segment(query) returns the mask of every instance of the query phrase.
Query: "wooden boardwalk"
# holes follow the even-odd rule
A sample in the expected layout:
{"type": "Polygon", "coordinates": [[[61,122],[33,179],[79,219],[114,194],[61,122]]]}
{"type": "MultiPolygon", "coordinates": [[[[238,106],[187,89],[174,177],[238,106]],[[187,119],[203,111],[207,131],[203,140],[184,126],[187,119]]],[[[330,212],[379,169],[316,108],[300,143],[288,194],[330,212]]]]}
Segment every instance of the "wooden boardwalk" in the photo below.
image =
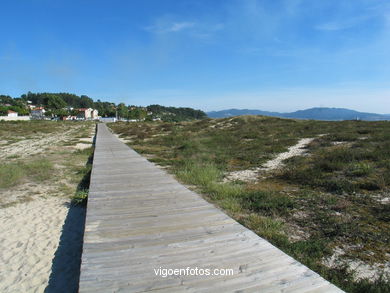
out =
{"type": "Polygon", "coordinates": [[[121,142],[110,132],[104,124],[99,124],[98,128],[87,211],[79,292],[259,292],[343,292],[318,275],[267,242],[179,183],[171,176],[151,163],[121,142]],[[188,269],[188,275],[162,277],[154,272],[159,269],[181,269],[182,274],[188,269]],[[214,269],[233,269],[233,276],[213,275],[214,269]],[[210,269],[210,275],[206,276],[193,275],[196,269],[210,269]]]}

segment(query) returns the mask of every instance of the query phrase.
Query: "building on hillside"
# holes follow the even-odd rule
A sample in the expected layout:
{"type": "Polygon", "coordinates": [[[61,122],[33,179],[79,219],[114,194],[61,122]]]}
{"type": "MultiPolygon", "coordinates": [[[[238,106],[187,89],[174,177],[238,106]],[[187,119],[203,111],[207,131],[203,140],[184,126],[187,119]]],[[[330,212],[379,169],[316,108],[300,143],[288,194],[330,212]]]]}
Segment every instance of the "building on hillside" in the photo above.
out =
{"type": "Polygon", "coordinates": [[[35,108],[31,110],[31,118],[34,119],[44,119],[45,115],[45,111],[46,112],[44,108],[42,107],[35,107],[35,108]]]}
{"type": "Polygon", "coordinates": [[[10,117],[18,117],[18,113],[14,111],[10,110],[7,111],[7,116],[10,117]]]}
{"type": "Polygon", "coordinates": [[[97,120],[99,118],[98,114],[98,110],[97,109],[93,109],[92,114],[91,112],[92,118],[92,119],[97,120]]]}
{"type": "Polygon", "coordinates": [[[79,111],[78,112],[77,119],[86,120],[95,120],[99,118],[98,115],[98,110],[90,108],[81,108],[77,110],[79,111]]]}

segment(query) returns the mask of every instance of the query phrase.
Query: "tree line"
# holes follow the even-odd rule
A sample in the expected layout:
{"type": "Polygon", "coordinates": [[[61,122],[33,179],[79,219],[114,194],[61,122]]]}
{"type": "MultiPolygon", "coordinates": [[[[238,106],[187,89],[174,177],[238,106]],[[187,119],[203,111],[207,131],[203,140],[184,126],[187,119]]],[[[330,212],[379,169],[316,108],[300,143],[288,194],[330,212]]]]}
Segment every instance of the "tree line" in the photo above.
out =
{"type": "Polygon", "coordinates": [[[6,95],[0,95],[0,115],[6,115],[8,110],[14,111],[21,115],[28,115],[30,111],[29,105],[45,108],[47,116],[60,117],[69,115],[76,116],[79,108],[92,108],[98,110],[99,116],[106,117],[116,117],[127,120],[153,120],[158,119],[164,121],[182,121],[200,119],[208,117],[203,111],[190,108],[178,107],[167,107],[159,105],[150,105],[146,107],[131,105],[127,105],[124,103],[117,104],[99,100],[95,101],[91,98],[85,95],[80,96],[69,93],[35,93],[29,92],[16,98],[6,95]]]}

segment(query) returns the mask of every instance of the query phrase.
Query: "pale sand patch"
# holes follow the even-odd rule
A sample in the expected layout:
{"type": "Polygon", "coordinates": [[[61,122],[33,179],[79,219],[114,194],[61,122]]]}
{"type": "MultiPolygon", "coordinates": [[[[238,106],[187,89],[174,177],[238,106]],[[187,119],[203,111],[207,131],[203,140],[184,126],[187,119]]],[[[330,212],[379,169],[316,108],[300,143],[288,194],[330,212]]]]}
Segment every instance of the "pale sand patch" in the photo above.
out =
{"type": "Polygon", "coordinates": [[[38,196],[36,195],[42,196],[46,196],[50,194],[53,194],[56,189],[56,186],[39,184],[30,182],[31,183],[24,183],[8,189],[0,191],[0,208],[5,207],[23,202],[34,200],[38,196]]]}
{"type": "Polygon", "coordinates": [[[16,155],[20,158],[25,158],[34,155],[38,154],[43,153],[49,149],[54,145],[58,145],[69,140],[73,138],[72,135],[73,133],[78,131],[81,126],[76,127],[63,132],[59,132],[46,134],[42,134],[41,136],[30,139],[26,139],[22,138],[18,141],[9,145],[1,146],[0,151],[0,159],[4,159],[10,156],[14,156],[16,155]]]}
{"type": "Polygon", "coordinates": [[[93,131],[90,132],[89,137],[86,137],[79,140],[79,143],[75,144],[77,145],[72,146],[72,148],[78,150],[82,150],[87,149],[93,146],[95,138],[95,127],[93,127],[93,131]]]}
{"type": "Polygon", "coordinates": [[[120,135],[113,133],[119,140],[125,144],[129,143],[130,141],[131,143],[131,139],[128,139],[120,136],[120,135]]]}
{"type": "MultiPolygon", "coordinates": [[[[39,196],[32,201],[1,209],[0,210],[0,259],[0,292],[44,292],[49,283],[49,276],[51,280],[51,287],[59,289],[57,284],[62,283],[62,292],[75,292],[77,288],[74,280],[78,280],[78,268],[80,258],[77,259],[77,253],[81,253],[80,242],[73,239],[80,239],[80,230],[66,228],[64,224],[65,220],[69,223],[69,199],[53,197],[44,198],[39,196]],[[72,244],[76,247],[67,250],[66,254],[71,254],[64,266],[69,269],[61,270],[61,279],[53,273],[56,265],[58,273],[59,262],[64,262],[64,257],[59,254],[59,241],[64,242],[62,233],[63,228],[67,233],[66,237],[72,239],[72,244]]],[[[78,220],[83,228],[83,214],[79,213],[78,220]]]]}
{"type": "Polygon", "coordinates": [[[89,143],[78,143],[73,147],[78,150],[83,150],[91,147],[93,145],[89,143]]]}
{"type": "Polygon", "coordinates": [[[219,122],[216,123],[209,126],[209,128],[216,128],[225,129],[233,127],[233,126],[238,123],[237,122],[233,122],[233,118],[219,122]]]}
{"type": "Polygon", "coordinates": [[[311,143],[315,138],[304,138],[299,140],[297,144],[293,146],[289,147],[287,152],[281,153],[273,159],[268,161],[261,167],[256,168],[252,169],[232,172],[226,175],[223,182],[239,180],[245,182],[256,181],[261,171],[262,172],[267,172],[281,168],[283,165],[283,161],[292,157],[302,155],[306,152],[307,145],[311,143]]]}
{"type": "Polygon", "coordinates": [[[316,138],[304,138],[300,140],[299,140],[297,144],[288,148],[288,151],[280,154],[275,158],[274,159],[267,162],[263,165],[263,170],[266,171],[274,170],[279,168],[283,165],[283,161],[292,157],[301,155],[305,153],[307,145],[308,145],[316,138]]]}
{"type": "Polygon", "coordinates": [[[254,168],[256,169],[252,169],[237,171],[231,172],[225,176],[223,182],[235,181],[240,180],[238,181],[248,182],[257,181],[261,168],[254,168]]]}
{"type": "Polygon", "coordinates": [[[333,268],[339,265],[347,264],[350,269],[354,271],[355,275],[355,279],[360,280],[358,279],[363,279],[367,278],[373,280],[377,280],[381,274],[384,274],[383,277],[390,280],[390,261],[382,264],[378,264],[370,265],[359,260],[345,259],[341,257],[345,254],[344,248],[336,247],[333,252],[331,256],[325,259],[321,262],[326,266],[330,268],[333,268]]]}

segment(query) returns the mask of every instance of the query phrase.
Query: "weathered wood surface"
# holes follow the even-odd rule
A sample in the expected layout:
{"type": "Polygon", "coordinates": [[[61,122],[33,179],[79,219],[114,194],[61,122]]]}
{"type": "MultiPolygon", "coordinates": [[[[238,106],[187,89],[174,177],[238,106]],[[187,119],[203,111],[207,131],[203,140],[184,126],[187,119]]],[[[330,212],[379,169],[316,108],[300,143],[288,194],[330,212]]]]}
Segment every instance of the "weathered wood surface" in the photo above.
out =
{"type": "Polygon", "coordinates": [[[86,220],[79,292],[86,292],[279,292],[342,292],[338,288],[328,282],[315,273],[241,225],[195,193],[182,186],[171,176],[151,163],[121,142],[104,125],[99,123],[91,179],[86,220]],[[156,275],[154,269],[184,269],[188,267],[203,269],[234,269],[234,276],[172,276],[164,277],[156,275]]]}

